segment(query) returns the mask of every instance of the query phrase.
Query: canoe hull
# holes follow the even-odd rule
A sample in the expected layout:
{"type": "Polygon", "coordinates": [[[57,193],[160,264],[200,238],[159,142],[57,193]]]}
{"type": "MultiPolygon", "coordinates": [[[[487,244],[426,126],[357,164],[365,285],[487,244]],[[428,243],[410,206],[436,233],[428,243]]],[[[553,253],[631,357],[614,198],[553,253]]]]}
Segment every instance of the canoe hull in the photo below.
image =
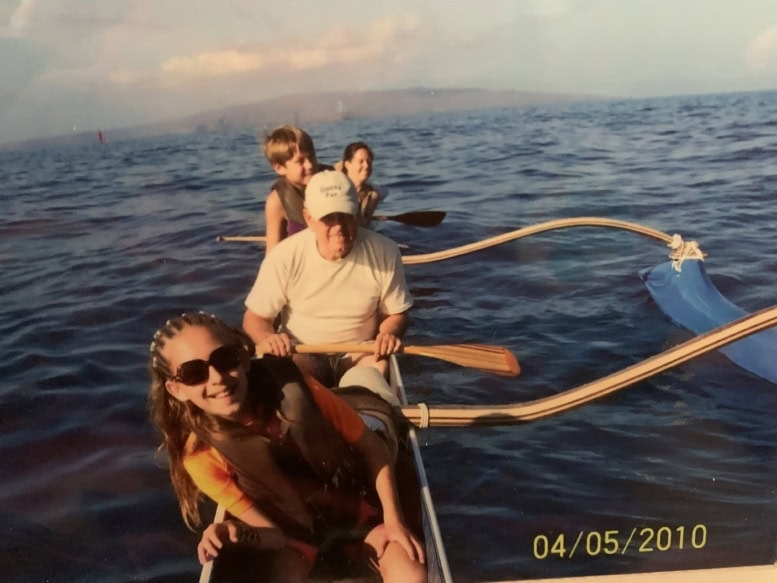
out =
{"type": "MultiPolygon", "coordinates": [[[[412,453],[420,487],[422,511],[422,522],[426,547],[428,578],[429,583],[451,583],[452,579],[442,538],[438,523],[424,464],[421,456],[418,438],[416,430],[411,427],[408,436],[408,443],[412,453]]],[[[408,404],[406,394],[396,358],[392,358],[390,364],[390,376],[392,388],[402,404],[408,404]]]]}

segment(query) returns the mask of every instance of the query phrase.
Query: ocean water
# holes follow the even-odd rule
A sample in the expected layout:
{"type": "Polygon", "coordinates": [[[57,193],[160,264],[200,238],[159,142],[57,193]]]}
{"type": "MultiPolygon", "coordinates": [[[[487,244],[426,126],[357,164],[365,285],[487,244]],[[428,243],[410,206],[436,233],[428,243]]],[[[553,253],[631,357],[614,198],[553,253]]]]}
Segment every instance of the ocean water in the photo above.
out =
{"type": "MultiPolygon", "coordinates": [[[[174,135],[100,144],[0,151],[0,264],[2,271],[0,326],[0,566],[7,581],[193,581],[199,570],[194,551],[198,536],[185,530],[147,414],[147,350],[152,334],[167,318],[189,310],[207,309],[237,323],[264,251],[256,244],[216,242],[216,236],[263,232],[263,199],[274,176],[258,152],[254,130],[241,133],[174,135]]],[[[479,581],[767,563],[777,560],[777,388],[712,353],[598,401],[547,419],[512,427],[428,429],[421,434],[424,455],[455,580],[479,581]]],[[[322,161],[333,163],[350,140],[365,139],[376,152],[374,183],[389,190],[382,213],[434,208],[449,212],[441,226],[423,229],[385,222],[376,229],[409,246],[408,253],[437,251],[561,217],[599,216],[630,221],[699,241],[711,279],[727,298],[751,312],[774,304],[777,279],[777,92],[556,105],[308,125],[322,161]]],[[[508,380],[424,358],[400,358],[411,401],[470,405],[518,402],[558,393],[633,364],[691,337],[661,314],[638,277],[638,270],[665,261],[668,250],[658,241],[614,229],[576,228],[533,236],[451,260],[406,268],[415,303],[408,342],[478,342],[507,346],[522,362],[522,376],[508,380]]]]}

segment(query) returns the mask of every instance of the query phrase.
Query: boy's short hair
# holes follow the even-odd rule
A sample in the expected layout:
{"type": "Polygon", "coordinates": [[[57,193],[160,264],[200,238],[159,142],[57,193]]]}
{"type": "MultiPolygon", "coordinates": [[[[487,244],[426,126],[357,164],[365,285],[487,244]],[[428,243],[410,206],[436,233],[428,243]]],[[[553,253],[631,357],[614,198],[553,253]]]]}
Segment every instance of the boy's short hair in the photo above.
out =
{"type": "Polygon", "coordinates": [[[279,164],[283,165],[296,155],[297,151],[310,155],[315,155],[315,150],[312,138],[303,130],[294,126],[288,125],[284,125],[273,130],[273,132],[266,136],[263,147],[263,151],[266,158],[271,165],[279,164]]]}

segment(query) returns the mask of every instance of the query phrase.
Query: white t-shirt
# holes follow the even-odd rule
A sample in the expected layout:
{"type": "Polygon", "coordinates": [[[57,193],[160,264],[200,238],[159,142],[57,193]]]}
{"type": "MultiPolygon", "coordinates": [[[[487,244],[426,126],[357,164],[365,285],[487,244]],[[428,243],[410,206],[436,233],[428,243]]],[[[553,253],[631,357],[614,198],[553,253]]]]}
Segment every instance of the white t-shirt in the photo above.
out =
{"type": "Polygon", "coordinates": [[[258,316],[271,320],[282,313],[282,328],[294,340],[306,344],[319,343],[367,341],[375,337],[381,317],[404,312],[412,306],[412,299],[407,286],[399,249],[393,241],[373,231],[359,228],[353,249],[344,258],[333,261],[324,259],[317,250],[314,232],[307,229],[284,239],[265,257],[253,286],[245,302],[246,307],[258,316]]]}

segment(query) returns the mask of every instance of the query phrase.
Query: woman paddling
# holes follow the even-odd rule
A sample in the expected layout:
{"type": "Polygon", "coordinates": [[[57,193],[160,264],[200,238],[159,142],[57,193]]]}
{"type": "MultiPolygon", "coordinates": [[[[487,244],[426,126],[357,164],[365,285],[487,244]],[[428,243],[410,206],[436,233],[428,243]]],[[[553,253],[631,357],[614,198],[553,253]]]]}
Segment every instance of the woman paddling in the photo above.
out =
{"type": "Polygon", "coordinates": [[[341,165],[339,164],[335,167],[344,171],[355,186],[359,197],[359,211],[358,220],[359,226],[368,228],[380,199],[380,194],[368,181],[371,175],[374,156],[372,151],[366,143],[358,141],[348,144],[345,148],[341,165]]]}
{"type": "Polygon", "coordinates": [[[233,518],[206,527],[197,549],[202,564],[227,551],[230,543],[249,542],[263,551],[270,581],[305,581],[321,544],[336,530],[363,528],[363,557],[377,567],[384,581],[425,581],[424,552],[419,540],[409,531],[399,505],[394,474],[385,445],[376,434],[366,428],[360,416],[341,399],[311,378],[304,379],[290,360],[270,356],[254,360],[254,343],[240,330],[211,315],[196,312],[168,321],[155,335],[150,347],[150,403],[153,420],[164,436],[162,446],[168,454],[170,474],[186,524],[192,529],[200,524],[198,503],[203,493],[224,507],[233,518]]]}

